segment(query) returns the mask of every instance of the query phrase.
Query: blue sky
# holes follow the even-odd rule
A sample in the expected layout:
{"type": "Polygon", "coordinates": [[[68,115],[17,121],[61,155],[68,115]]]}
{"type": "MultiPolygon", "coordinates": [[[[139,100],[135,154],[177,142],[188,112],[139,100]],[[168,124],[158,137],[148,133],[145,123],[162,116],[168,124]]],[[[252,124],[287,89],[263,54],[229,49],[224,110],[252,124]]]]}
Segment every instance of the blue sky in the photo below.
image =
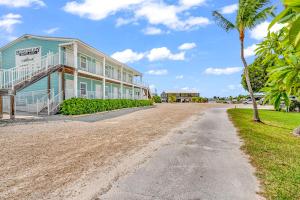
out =
{"type": "MultiPolygon", "coordinates": [[[[237,1],[231,0],[112,0],[75,0],[71,1],[65,0],[54,1],[42,0],[0,0],[0,9],[1,13],[0,24],[0,40],[2,45],[26,33],[41,35],[72,37],[79,38],[94,47],[122,61],[144,73],[144,80],[159,92],[166,90],[197,90],[205,97],[237,95],[245,92],[240,85],[242,66],[239,55],[240,54],[238,36],[236,32],[226,33],[215,24],[211,15],[213,10],[218,10],[228,18],[234,20],[237,1]]],[[[266,35],[269,19],[247,33],[246,44],[246,54],[249,64],[253,59],[253,48],[266,35]]],[[[281,6],[279,1],[274,1],[279,7],[279,11],[281,6]]],[[[280,26],[275,26],[274,30],[280,26]]]]}

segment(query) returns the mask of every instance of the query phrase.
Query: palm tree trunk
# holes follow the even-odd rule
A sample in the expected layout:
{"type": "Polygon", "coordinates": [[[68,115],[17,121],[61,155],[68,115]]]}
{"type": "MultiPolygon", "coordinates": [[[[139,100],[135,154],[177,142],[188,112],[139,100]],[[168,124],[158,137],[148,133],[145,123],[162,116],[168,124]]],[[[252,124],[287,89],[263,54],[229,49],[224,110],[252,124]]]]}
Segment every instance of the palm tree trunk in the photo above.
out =
{"type": "Polygon", "coordinates": [[[244,56],[244,35],[243,32],[240,38],[241,46],[241,57],[244,67],[244,73],[248,89],[249,93],[253,103],[253,107],[254,121],[259,122],[260,122],[259,114],[258,112],[257,103],[256,103],[252,88],[249,76],[249,72],[248,67],[246,60],[244,56]]]}

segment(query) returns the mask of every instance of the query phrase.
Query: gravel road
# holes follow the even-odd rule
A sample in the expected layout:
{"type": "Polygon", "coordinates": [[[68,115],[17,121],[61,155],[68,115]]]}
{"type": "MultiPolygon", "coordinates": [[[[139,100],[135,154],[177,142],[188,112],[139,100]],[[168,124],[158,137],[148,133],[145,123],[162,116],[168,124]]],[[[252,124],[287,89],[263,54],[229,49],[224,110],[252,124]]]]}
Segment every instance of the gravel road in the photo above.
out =
{"type": "Polygon", "coordinates": [[[10,124],[0,127],[0,199],[21,199],[90,199],[109,190],[113,182],[150,158],[153,152],[160,148],[158,141],[195,115],[198,115],[210,107],[221,106],[210,104],[163,104],[153,108],[138,111],[108,119],[94,120],[87,118],[89,120],[61,120],[39,121],[30,123],[10,124]]]}

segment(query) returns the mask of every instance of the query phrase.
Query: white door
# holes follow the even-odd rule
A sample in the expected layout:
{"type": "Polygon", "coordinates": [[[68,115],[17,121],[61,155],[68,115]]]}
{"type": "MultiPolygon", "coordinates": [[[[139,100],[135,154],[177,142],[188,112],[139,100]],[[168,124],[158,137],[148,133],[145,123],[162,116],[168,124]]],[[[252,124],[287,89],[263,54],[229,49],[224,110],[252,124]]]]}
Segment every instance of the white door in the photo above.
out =
{"type": "Polygon", "coordinates": [[[65,80],[65,95],[66,99],[68,99],[74,97],[74,81],[72,80],[67,80],[69,79],[65,80]]]}
{"type": "Polygon", "coordinates": [[[101,75],[102,75],[102,70],[101,65],[99,61],[96,61],[96,74],[101,75]]]}
{"type": "Polygon", "coordinates": [[[113,88],[114,99],[117,99],[118,97],[118,88],[116,87],[113,88]]]}
{"type": "Polygon", "coordinates": [[[101,99],[102,97],[102,85],[96,84],[95,90],[96,88],[95,94],[97,99],[101,99]]]}

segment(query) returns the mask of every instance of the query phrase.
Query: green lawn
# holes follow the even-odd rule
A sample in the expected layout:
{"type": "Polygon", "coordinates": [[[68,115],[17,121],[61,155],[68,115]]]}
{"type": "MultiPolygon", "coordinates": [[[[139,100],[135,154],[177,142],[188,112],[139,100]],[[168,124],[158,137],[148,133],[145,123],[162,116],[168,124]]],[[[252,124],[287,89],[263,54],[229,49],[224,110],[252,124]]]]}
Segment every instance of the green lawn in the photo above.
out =
{"type": "Polygon", "coordinates": [[[291,130],[300,125],[300,113],[290,113],[262,110],[259,112],[263,123],[256,123],[252,121],[252,110],[248,109],[231,109],[227,111],[233,122],[238,129],[241,137],[244,141],[243,150],[251,156],[251,161],[257,170],[257,176],[260,180],[264,190],[263,195],[268,199],[277,199],[300,200],[300,138],[294,137],[291,130]]]}

